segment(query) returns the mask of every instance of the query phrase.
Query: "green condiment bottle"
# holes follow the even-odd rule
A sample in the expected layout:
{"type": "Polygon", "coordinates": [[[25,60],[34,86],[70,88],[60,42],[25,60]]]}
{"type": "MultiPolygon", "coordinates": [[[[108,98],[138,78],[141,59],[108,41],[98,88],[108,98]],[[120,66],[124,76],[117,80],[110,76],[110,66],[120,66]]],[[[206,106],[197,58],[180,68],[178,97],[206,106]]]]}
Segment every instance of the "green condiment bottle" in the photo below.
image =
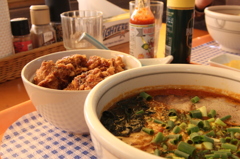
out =
{"type": "Polygon", "coordinates": [[[173,59],[172,63],[190,63],[190,59],[192,44],[192,39],[194,20],[194,12],[195,0],[168,0],[167,3],[167,9],[166,30],[166,41],[165,52],[165,56],[172,55],[174,59],[173,59]]]}

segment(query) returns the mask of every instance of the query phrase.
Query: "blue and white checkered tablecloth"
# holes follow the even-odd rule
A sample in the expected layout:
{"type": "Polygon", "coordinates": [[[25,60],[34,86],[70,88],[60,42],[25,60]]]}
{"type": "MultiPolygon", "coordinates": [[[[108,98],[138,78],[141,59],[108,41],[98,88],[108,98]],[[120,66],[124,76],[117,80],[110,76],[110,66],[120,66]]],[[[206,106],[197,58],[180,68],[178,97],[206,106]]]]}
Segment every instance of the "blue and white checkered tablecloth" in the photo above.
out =
{"type": "MultiPolygon", "coordinates": [[[[91,139],[89,135],[76,135],[70,134],[55,127],[46,121],[35,111],[24,116],[19,119],[8,128],[3,137],[0,148],[0,155],[2,159],[10,159],[14,158],[23,159],[74,159],[86,159],[95,159],[96,155],[94,149],[91,139]]],[[[219,48],[219,45],[214,41],[209,42],[193,48],[191,56],[191,62],[197,64],[208,65],[208,60],[213,57],[219,55],[223,53],[238,54],[234,53],[223,51],[219,48]]]]}
{"type": "Polygon", "coordinates": [[[240,55],[240,54],[236,53],[229,52],[221,50],[219,44],[214,41],[209,41],[211,42],[205,43],[196,47],[192,48],[191,57],[191,63],[194,63],[204,65],[209,65],[209,59],[210,59],[216,56],[224,53],[227,54],[227,53],[231,54],[240,55]]]}
{"type": "Polygon", "coordinates": [[[67,132],[57,128],[46,121],[35,111],[26,115],[25,115],[11,125],[5,133],[3,137],[0,149],[0,155],[2,159],[11,159],[15,158],[20,159],[79,159],[96,159],[96,155],[94,149],[91,139],[89,135],[75,135],[67,133],[67,132]]]}

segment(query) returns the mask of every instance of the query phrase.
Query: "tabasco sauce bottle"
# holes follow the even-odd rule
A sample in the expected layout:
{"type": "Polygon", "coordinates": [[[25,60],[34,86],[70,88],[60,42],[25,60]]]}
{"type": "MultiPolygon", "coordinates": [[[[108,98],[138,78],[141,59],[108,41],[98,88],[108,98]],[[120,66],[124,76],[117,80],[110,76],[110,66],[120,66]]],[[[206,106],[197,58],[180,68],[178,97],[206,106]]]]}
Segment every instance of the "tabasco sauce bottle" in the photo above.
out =
{"type": "Polygon", "coordinates": [[[129,22],[130,32],[130,42],[129,40],[130,46],[130,54],[134,56],[139,59],[144,58],[153,58],[154,56],[154,29],[155,21],[154,16],[150,9],[150,0],[135,0],[135,8],[130,18],[130,24],[129,22]]]}

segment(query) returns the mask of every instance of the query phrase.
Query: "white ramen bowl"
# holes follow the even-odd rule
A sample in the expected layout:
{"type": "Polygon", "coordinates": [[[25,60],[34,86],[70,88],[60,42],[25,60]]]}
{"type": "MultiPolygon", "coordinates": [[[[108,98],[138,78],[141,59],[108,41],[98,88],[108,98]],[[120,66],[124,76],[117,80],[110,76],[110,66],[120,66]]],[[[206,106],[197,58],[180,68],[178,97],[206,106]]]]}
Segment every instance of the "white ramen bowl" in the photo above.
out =
{"type": "Polygon", "coordinates": [[[46,88],[36,85],[32,83],[32,79],[37,69],[40,68],[42,62],[47,60],[51,60],[55,61],[64,57],[75,54],[80,54],[88,56],[96,55],[107,59],[114,58],[117,56],[121,56],[125,64],[127,69],[133,69],[131,68],[141,67],[141,64],[138,59],[130,55],[120,52],[108,50],[93,49],[93,50],[88,49],[86,50],[76,50],[66,51],[54,53],[44,56],[38,58],[33,60],[27,64],[25,66],[22,70],[21,75],[23,82],[29,97],[33,104],[37,110],[48,122],[57,127],[68,132],[80,134],[81,133],[89,133],[89,131],[85,121],[83,112],[84,102],[86,97],[91,90],[77,90],[79,91],[71,90],[59,90],[46,88]]]}
{"type": "Polygon", "coordinates": [[[240,37],[240,6],[234,5],[220,5],[218,6],[211,6],[207,8],[204,10],[205,14],[205,20],[207,28],[208,31],[214,40],[219,43],[221,49],[227,51],[236,53],[240,53],[240,47],[239,43],[240,37]]]}
{"type": "Polygon", "coordinates": [[[123,142],[110,133],[101,123],[99,119],[104,108],[107,105],[115,99],[115,100],[129,95],[129,92],[135,92],[134,90],[142,91],[148,88],[155,88],[159,86],[180,85],[192,87],[198,86],[200,87],[204,86],[229,91],[233,94],[240,100],[240,73],[235,71],[208,66],[184,64],[171,64],[169,65],[158,65],[132,69],[115,75],[105,80],[92,89],[86,99],[84,109],[84,113],[87,124],[90,130],[91,137],[97,154],[97,159],[118,159],[116,158],[125,159],[157,159],[161,158],[145,152],[131,146],[123,142]]]}

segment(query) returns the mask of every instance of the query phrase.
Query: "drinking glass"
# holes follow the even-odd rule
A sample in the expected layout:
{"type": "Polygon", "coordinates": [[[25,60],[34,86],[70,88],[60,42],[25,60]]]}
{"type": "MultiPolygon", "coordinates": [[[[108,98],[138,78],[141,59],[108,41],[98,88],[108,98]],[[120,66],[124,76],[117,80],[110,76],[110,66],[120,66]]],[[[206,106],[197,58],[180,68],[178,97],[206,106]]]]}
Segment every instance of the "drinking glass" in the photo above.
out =
{"type": "Polygon", "coordinates": [[[78,49],[89,49],[94,48],[96,47],[86,40],[79,40],[79,39],[84,32],[87,33],[102,43],[103,41],[102,33],[103,21],[103,14],[101,11],[89,10],[75,10],[77,11],[73,11],[63,12],[61,15],[61,20],[63,35],[63,42],[64,46],[67,50],[78,49]]]}

